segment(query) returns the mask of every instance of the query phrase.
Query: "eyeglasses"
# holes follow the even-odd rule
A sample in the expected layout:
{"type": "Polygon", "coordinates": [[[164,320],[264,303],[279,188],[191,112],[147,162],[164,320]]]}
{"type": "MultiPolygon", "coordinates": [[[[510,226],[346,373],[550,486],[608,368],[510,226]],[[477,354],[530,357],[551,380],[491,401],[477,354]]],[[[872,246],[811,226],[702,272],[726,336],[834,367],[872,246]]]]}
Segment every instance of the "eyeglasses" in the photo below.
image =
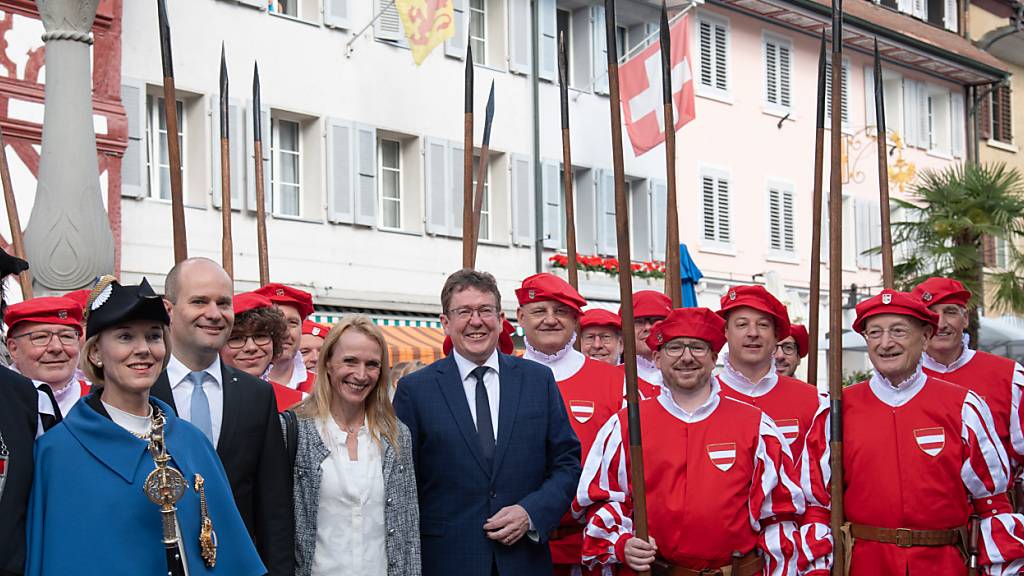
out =
{"type": "Polygon", "coordinates": [[[892,339],[897,340],[906,340],[912,333],[910,326],[897,325],[887,329],[877,328],[872,328],[864,332],[863,335],[868,341],[876,341],[882,338],[882,335],[887,332],[892,339]]]}
{"type": "Polygon", "coordinates": [[[582,341],[586,343],[591,343],[598,340],[605,345],[610,345],[619,337],[615,334],[611,333],[588,333],[582,337],[582,341]]]}
{"type": "Polygon", "coordinates": [[[463,307],[452,309],[448,311],[448,316],[453,317],[460,321],[467,321],[471,319],[474,314],[477,314],[481,320],[486,321],[492,320],[496,318],[498,314],[498,308],[495,306],[486,305],[475,308],[469,307],[463,307]]]}
{"type": "Polygon", "coordinates": [[[76,346],[80,341],[78,332],[73,330],[68,330],[59,332],[49,331],[37,331],[29,332],[13,337],[16,338],[27,338],[32,346],[40,348],[48,346],[54,337],[57,337],[61,345],[66,346],[76,346]]]}
{"type": "Polygon", "coordinates": [[[255,335],[244,335],[232,336],[227,342],[227,346],[232,349],[241,349],[245,347],[247,341],[251,339],[256,346],[264,346],[272,342],[271,336],[264,334],[257,334],[255,335]]]}
{"type": "Polygon", "coordinates": [[[704,359],[710,352],[710,348],[707,344],[694,342],[692,343],[681,343],[675,342],[664,346],[661,350],[665,355],[671,358],[678,358],[682,356],[685,350],[689,350],[692,357],[696,359],[704,359]]]}
{"type": "Polygon", "coordinates": [[[795,343],[789,342],[784,343],[776,344],[776,351],[781,350],[783,354],[791,356],[798,354],[799,348],[795,343]]]}

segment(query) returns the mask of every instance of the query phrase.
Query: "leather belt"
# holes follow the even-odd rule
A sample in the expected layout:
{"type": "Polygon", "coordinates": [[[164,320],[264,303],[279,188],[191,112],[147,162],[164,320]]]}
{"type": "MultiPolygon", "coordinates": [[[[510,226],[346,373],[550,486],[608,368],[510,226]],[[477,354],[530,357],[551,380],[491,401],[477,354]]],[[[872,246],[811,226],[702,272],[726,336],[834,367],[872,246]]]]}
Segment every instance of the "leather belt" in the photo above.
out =
{"type": "Polygon", "coordinates": [[[764,565],[763,559],[757,555],[756,550],[751,551],[737,558],[730,564],[714,569],[707,569],[699,570],[670,564],[660,559],[656,560],[651,569],[652,576],[759,576],[762,572],[764,565]]]}
{"type": "Polygon", "coordinates": [[[961,542],[961,532],[965,528],[936,530],[918,530],[903,528],[886,528],[850,523],[850,532],[854,539],[858,539],[890,544],[894,544],[900,547],[931,546],[929,547],[956,545],[961,542]]]}
{"type": "Polygon", "coordinates": [[[575,524],[577,525],[561,525],[552,530],[549,534],[549,540],[557,540],[581,533],[583,532],[583,525],[575,524]]]}

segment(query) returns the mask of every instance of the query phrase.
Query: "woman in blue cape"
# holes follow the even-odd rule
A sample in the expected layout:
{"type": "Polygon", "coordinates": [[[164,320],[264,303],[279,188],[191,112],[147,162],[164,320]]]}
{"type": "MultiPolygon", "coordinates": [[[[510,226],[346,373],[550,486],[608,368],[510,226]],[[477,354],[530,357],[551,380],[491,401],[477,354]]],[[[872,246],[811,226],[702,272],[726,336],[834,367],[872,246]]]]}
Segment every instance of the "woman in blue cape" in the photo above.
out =
{"type": "Polygon", "coordinates": [[[220,459],[206,437],[188,422],[178,419],[167,405],[148,394],[169,359],[168,317],[161,299],[144,279],[139,286],[121,286],[111,277],[102,278],[92,292],[86,307],[86,341],[82,354],[83,369],[94,385],[92,394],[76,405],[62,422],[38,439],[35,450],[36,466],[29,508],[27,576],[101,575],[218,574],[234,576],[260,576],[266,572],[236,508],[220,459]],[[165,536],[162,509],[174,506],[179,544],[165,545],[165,536]]]}

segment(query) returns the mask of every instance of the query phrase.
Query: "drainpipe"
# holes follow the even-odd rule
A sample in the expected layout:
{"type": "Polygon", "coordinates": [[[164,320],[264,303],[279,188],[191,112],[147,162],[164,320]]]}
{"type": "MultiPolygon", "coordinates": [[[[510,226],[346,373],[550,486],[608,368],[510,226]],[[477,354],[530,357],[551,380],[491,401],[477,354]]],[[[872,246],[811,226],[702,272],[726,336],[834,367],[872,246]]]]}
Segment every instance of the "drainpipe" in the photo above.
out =
{"type": "Polygon", "coordinates": [[[540,150],[539,78],[539,0],[531,0],[531,80],[532,102],[532,145],[535,217],[534,222],[535,229],[534,240],[535,270],[538,274],[543,268],[544,233],[543,220],[543,198],[540,150]]]}

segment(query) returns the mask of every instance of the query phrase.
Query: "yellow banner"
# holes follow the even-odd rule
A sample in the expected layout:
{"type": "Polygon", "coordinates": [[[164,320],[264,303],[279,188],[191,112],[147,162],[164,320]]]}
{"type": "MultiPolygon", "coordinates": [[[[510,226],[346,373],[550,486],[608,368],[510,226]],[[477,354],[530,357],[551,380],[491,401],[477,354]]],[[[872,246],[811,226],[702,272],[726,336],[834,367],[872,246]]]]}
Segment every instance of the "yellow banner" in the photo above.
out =
{"type": "Polygon", "coordinates": [[[399,14],[415,61],[417,65],[421,64],[435,47],[453,36],[455,31],[455,26],[452,0],[396,0],[396,7],[399,14]]]}

